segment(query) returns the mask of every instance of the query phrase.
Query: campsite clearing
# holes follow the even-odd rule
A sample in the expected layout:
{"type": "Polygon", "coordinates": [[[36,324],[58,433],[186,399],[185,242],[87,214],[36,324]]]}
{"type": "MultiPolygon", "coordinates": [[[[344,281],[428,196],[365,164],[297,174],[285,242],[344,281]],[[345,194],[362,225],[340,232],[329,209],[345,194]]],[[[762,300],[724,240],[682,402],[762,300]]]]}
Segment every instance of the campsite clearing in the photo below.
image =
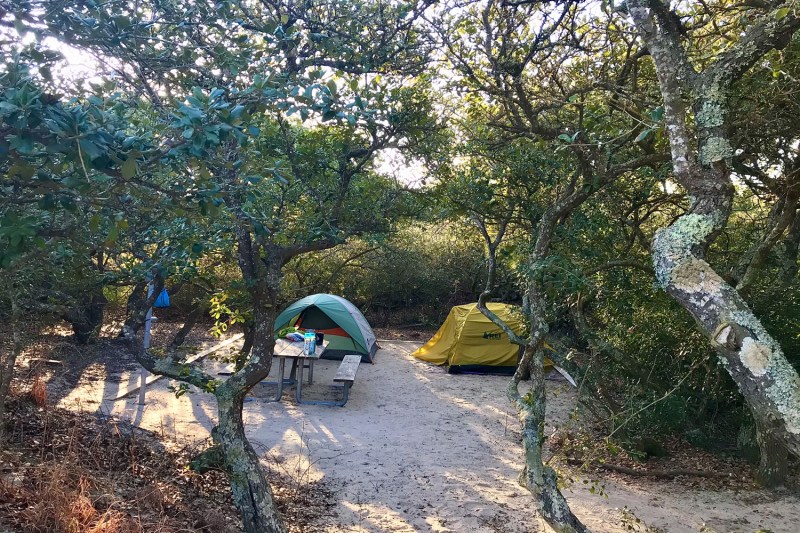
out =
{"type": "MultiPolygon", "coordinates": [[[[244,415],[251,443],[299,480],[322,479],[336,496],[336,516],[320,531],[525,533],[546,530],[541,522],[531,531],[532,498],[515,481],[522,462],[516,418],[503,393],[508,379],[500,376],[449,375],[445,370],[410,357],[421,342],[384,341],[373,366],[362,362],[352,398],[344,408],[256,400],[246,403],[244,415]]],[[[636,518],[663,531],[754,531],[759,528],[790,532],[800,520],[800,499],[789,494],[752,490],[746,480],[717,490],[698,484],[687,488],[687,482],[671,482],[591,473],[604,487],[608,498],[589,492],[594,484],[579,477],[566,493],[577,514],[596,532],[623,531],[636,518]]],[[[104,409],[179,442],[207,437],[215,419],[214,397],[196,392],[177,399],[164,379],[149,389],[147,405],[141,410],[133,400],[98,403],[121,385],[115,381],[85,380],[60,401],[61,406],[77,409],[104,409]]],[[[564,381],[550,381],[547,434],[566,423],[574,403],[574,391],[564,381]]],[[[333,379],[338,361],[318,361],[316,365],[319,387],[333,379]]],[[[121,375],[122,383],[138,378],[135,368],[121,375]]],[[[303,391],[314,395],[316,385],[303,391]]],[[[218,364],[206,361],[210,371],[218,364]]]]}

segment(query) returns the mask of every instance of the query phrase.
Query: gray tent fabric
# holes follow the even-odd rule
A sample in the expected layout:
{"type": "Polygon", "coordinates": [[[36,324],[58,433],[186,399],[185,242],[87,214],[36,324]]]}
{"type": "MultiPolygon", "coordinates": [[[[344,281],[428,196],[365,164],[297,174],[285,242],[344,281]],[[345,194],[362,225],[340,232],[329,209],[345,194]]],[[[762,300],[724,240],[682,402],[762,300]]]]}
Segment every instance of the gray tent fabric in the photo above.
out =
{"type": "MultiPolygon", "coordinates": [[[[362,335],[367,347],[371,347],[376,346],[376,337],[371,327],[363,315],[357,307],[347,300],[341,297],[335,295],[331,295],[341,303],[347,310],[356,323],[362,335]]],[[[342,328],[347,331],[346,327],[342,328]]]]}
{"type": "Polygon", "coordinates": [[[341,359],[348,354],[360,354],[363,360],[373,362],[374,355],[378,348],[374,333],[359,309],[346,299],[339,296],[328,294],[315,294],[303,298],[289,305],[277,318],[275,324],[275,332],[287,326],[295,326],[323,331],[330,343],[322,357],[328,359],[341,359]],[[331,331],[325,332],[334,328],[338,333],[331,331]]]}

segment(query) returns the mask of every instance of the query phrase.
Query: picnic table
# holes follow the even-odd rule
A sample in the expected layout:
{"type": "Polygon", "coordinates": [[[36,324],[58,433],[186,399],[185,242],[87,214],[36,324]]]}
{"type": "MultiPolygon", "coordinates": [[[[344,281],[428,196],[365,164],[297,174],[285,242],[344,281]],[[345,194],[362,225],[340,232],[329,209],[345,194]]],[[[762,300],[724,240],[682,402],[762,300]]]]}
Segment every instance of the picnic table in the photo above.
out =
{"type": "Polygon", "coordinates": [[[295,386],[295,396],[298,403],[305,403],[301,400],[304,368],[309,368],[308,379],[309,386],[313,383],[313,363],[321,357],[329,343],[328,341],[323,341],[322,346],[318,345],[314,354],[303,354],[304,343],[300,341],[293,342],[286,339],[276,339],[274,354],[279,360],[278,377],[278,382],[261,382],[265,384],[277,384],[277,390],[273,401],[280,401],[285,385],[295,386]],[[287,358],[292,363],[289,378],[284,377],[287,358]]]}
{"type": "Polygon", "coordinates": [[[293,342],[286,339],[276,339],[274,354],[279,359],[278,374],[278,381],[274,382],[261,381],[265,385],[277,385],[277,391],[270,401],[280,401],[286,385],[295,386],[295,397],[298,404],[328,405],[343,406],[348,402],[350,389],[354,382],[361,359],[361,355],[345,355],[335,375],[333,389],[341,392],[341,399],[336,401],[324,400],[302,400],[303,375],[305,367],[309,369],[308,380],[308,385],[313,384],[313,372],[314,362],[321,357],[328,345],[329,341],[323,341],[322,346],[318,345],[314,355],[303,354],[303,342],[293,342]],[[286,360],[291,360],[292,364],[289,378],[285,377],[286,360]]]}

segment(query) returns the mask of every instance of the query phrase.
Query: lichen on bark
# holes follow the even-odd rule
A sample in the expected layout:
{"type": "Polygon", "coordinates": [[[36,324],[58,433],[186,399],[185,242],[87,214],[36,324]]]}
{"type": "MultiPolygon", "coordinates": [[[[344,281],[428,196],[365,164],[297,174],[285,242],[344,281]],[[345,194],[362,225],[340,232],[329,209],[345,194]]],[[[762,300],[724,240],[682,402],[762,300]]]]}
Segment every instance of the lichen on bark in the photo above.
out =
{"type": "Polygon", "coordinates": [[[799,0],[763,5],[765,13],[755,19],[727,48],[704,61],[692,64],[686,50],[693,37],[683,33],[672,21],[673,7],[662,0],[627,0],[628,11],[654,62],[665,110],[664,120],[673,160],[674,179],[686,190],[690,200],[689,211],[670,226],[657,232],[651,246],[658,283],[692,314],[719,351],[720,360],[740,388],[761,427],[760,445],[763,465],[777,464],[773,443],[781,442],[782,447],[800,457],[800,378],[776,343],[749,309],[737,291],[720,277],[705,260],[705,254],[716,236],[725,227],[735,192],[728,163],[734,151],[726,135],[728,125],[728,94],[733,84],[768,52],[785,47],[800,28],[799,0]],[[690,109],[695,122],[687,122],[690,109]]]}
{"type": "Polygon", "coordinates": [[[725,110],[723,106],[718,102],[711,100],[706,100],[700,107],[700,108],[696,114],[696,120],[698,124],[704,127],[711,128],[722,126],[724,124],[725,110]]]}
{"type": "Polygon", "coordinates": [[[705,141],[702,145],[699,152],[699,159],[702,164],[706,165],[710,165],[715,162],[727,160],[733,156],[734,152],[730,143],[727,139],[722,137],[712,136],[705,141]]]}
{"type": "Polygon", "coordinates": [[[715,230],[715,221],[713,215],[689,213],[681,217],[672,225],[657,231],[654,237],[652,246],[656,276],[662,288],[666,288],[672,281],[672,274],[676,265],[691,256],[691,248],[701,243],[715,230]]]}
{"type": "Polygon", "coordinates": [[[719,294],[725,282],[710,266],[708,263],[693,256],[690,256],[675,265],[669,275],[674,287],[685,292],[697,294],[697,298],[706,299],[719,294]]]}
{"type": "MultiPolygon", "coordinates": [[[[765,371],[762,376],[769,383],[764,389],[764,394],[773,405],[775,410],[783,421],[787,432],[793,435],[800,435],[800,391],[800,377],[796,371],[786,359],[778,343],[773,339],[754,315],[748,309],[731,312],[731,319],[751,331],[758,340],[759,345],[766,347],[770,352],[769,362],[765,371]]],[[[799,448],[795,453],[800,452],[799,448]]]]}
{"type": "Polygon", "coordinates": [[[759,377],[764,376],[767,372],[770,363],[771,349],[767,346],[750,337],[747,337],[743,340],[740,352],[740,359],[744,365],[754,376],[759,377]]]}

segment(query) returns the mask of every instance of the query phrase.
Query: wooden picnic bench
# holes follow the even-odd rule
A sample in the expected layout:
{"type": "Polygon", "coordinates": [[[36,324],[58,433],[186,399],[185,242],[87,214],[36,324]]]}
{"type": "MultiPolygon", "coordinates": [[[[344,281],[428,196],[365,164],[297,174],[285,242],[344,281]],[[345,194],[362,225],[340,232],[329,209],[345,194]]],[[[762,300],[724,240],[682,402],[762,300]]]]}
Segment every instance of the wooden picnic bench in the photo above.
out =
{"type": "MultiPolygon", "coordinates": [[[[361,359],[360,355],[345,355],[337,370],[333,382],[342,384],[331,386],[335,389],[341,389],[342,393],[342,397],[340,401],[317,400],[302,400],[298,393],[297,399],[298,403],[308,404],[344,406],[348,402],[350,389],[354,383],[361,359]]],[[[300,369],[300,379],[302,379],[302,369],[300,369]]]]}

